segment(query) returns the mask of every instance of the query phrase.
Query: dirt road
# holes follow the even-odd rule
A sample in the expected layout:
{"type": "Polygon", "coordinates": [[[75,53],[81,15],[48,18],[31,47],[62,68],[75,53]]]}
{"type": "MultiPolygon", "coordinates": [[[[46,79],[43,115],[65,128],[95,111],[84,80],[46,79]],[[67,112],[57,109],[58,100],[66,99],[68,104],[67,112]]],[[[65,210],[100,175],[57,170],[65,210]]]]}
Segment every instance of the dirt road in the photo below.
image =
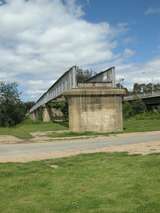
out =
{"type": "Polygon", "coordinates": [[[133,133],[123,134],[119,134],[106,137],[100,137],[85,139],[69,140],[69,139],[61,141],[59,140],[51,142],[38,143],[34,143],[0,144],[0,162],[24,162],[51,158],[55,158],[69,156],[78,154],[83,153],[106,152],[123,152],[123,151],[131,153],[140,153],[144,154],[151,153],[160,152],[160,131],[156,131],[154,132],[133,133]]]}

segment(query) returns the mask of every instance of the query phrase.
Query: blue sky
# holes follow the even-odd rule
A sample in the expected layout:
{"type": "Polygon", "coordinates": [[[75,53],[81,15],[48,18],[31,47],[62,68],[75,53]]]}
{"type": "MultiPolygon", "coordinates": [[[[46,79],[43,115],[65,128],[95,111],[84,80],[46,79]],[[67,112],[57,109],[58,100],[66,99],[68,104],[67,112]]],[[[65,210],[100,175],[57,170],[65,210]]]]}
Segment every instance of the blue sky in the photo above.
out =
{"type": "Polygon", "coordinates": [[[135,50],[136,52],[135,56],[130,60],[137,62],[144,62],[157,55],[160,54],[160,30],[159,26],[160,24],[160,0],[124,0],[120,1],[114,0],[90,0],[87,5],[84,0],[81,0],[80,3],[85,5],[85,18],[92,22],[98,23],[102,21],[107,21],[112,25],[116,25],[119,23],[126,23],[128,26],[128,30],[125,36],[119,39],[119,48],[116,49],[116,51],[121,51],[121,48],[127,47],[135,50]],[[151,12],[151,14],[147,14],[147,11],[151,8],[156,11],[151,12]],[[123,42],[126,35],[127,42],[123,42]],[[157,7],[159,12],[156,12],[157,7]]]}
{"type": "Polygon", "coordinates": [[[0,0],[0,58],[0,79],[4,81],[14,81],[18,82],[24,100],[35,100],[52,85],[57,78],[73,65],[77,65],[85,69],[91,69],[98,72],[112,66],[116,66],[117,83],[121,77],[125,79],[124,84],[131,89],[135,82],[144,83],[153,82],[160,83],[160,2],[159,0],[76,0],[5,0],[5,4],[0,0]]]}

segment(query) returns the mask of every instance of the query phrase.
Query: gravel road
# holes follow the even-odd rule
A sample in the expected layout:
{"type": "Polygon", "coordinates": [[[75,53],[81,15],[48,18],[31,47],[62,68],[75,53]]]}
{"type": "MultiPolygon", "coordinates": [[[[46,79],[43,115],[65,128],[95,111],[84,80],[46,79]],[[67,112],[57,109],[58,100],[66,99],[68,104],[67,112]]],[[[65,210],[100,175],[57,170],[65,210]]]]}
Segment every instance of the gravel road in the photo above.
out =
{"type": "Polygon", "coordinates": [[[113,149],[113,147],[120,147],[123,152],[123,147],[128,146],[135,145],[139,148],[143,143],[148,145],[155,142],[158,142],[160,148],[160,131],[156,131],[154,132],[132,133],[123,134],[119,134],[106,137],[100,137],[85,139],[70,140],[68,139],[63,141],[59,140],[51,142],[37,143],[33,143],[11,144],[0,144],[0,162],[24,162],[44,159],[61,157],[79,154],[82,153],[92,153],[101,151],[105,150],[105,148],[109,149],[113,149]]]}

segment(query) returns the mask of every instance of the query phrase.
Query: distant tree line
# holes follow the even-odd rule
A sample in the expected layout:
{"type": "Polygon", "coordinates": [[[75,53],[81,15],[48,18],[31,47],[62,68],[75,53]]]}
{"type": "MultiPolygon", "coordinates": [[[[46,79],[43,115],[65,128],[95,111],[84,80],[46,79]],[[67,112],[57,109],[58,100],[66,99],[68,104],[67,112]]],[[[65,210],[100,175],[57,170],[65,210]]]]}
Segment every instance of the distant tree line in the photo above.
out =
{"type": "Polygon", "coordinates": [[[156,92],[160,91],[160,85],[159,83],[155,84],[152,83],[144,84],[145,83],[141,84],[135,83],[133,87],[133,93],[136,94],[146,94],[154,92],[156,92]]]}
{"type": "Polygon", "coordinates": [[[154,92],[160,92],[160,83],[154,84],[156,83],[147,83],[149,84],[141,83],[143,84],[138,83],[134,83],[133,88],[130,92],[128,89],[129,88],[124,87],[121,83],[117,83],[116,86],[118,88],[122,88],[126,90],[127,94],[127,95],[142,94],[150,94],[154,92]]]}

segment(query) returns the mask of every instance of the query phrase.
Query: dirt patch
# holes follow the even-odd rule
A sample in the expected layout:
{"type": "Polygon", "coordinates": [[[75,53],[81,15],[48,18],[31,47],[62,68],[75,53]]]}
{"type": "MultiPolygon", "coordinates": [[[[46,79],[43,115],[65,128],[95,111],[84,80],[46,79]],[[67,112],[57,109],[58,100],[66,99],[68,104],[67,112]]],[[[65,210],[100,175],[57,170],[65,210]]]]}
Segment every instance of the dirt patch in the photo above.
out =
{"type": "Polygon", "coordinates": [[[22,143],[25,141],[14,136],[1,135],[0,138],[0,144],[9,144],[22,143]]]}
{"type": "Polygon", "coordinates": [[[101,152],[128,152],[130,154],[142,154],[142,155],[154,153],[160,153],[160,141],[153,141],[155,142],[144,143],[132,144],[128,145],[114,146],[109,147],[101,149],[101,152]]]}

